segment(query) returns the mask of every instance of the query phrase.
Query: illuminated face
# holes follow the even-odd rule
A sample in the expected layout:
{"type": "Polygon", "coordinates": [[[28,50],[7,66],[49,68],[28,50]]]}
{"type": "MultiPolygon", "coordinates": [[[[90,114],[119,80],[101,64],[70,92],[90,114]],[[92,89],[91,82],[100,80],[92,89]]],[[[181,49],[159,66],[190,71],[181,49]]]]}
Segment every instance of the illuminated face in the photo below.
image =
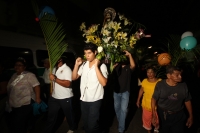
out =
{"type": "Polygon", "coordinates": [[[155,73],[152,69],[148,69],[147,72],[147,76],[150,80],[151,79],[155,78],[155,73]]]}
{"type": "Polygon", "coordinates": [[[86,56],[87,61],[91,61],[90,62],[94,60],[95,58],[95,53],[90,50],[84,50],[85,58],[86,56]]]}
{"type": "Polygon", "coordinates": [[[181,72],[182,73],[181,71],[174,70],[172,74],[168,74],[168,78],[175,82],[181,82],[182,80],[181,72]]]}

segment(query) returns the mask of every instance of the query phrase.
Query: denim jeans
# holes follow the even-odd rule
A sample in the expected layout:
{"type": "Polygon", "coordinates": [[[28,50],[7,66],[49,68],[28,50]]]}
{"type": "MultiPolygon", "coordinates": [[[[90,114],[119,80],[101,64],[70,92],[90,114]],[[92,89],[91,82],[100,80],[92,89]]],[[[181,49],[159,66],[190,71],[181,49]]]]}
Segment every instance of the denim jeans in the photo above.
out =
{"type": "Polygon", "coordinates": [[[119,123],[118,126],[118,131],[120,132],[124,132],[125,128],[125,121],[127,113],[127,109],[129,101],[129,93],[127,90],[126,92],[120,93],[115,93],[114,91],[114,106],[117,118],[119,123]]]}

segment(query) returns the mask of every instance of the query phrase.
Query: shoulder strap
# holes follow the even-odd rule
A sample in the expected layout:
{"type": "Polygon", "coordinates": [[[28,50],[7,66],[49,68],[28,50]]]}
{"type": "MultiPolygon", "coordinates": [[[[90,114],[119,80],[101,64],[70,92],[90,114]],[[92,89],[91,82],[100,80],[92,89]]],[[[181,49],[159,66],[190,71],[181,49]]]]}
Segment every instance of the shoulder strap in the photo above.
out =
{"type": "Polygon", "coordinates": [[[87,63],[85,62],[87,61],[83,62],[83,66],[87,63]]]}
{"type": "Polygon", "coordinates": [[[98,66],[99,70],[100,68],[103,63],[101,61],[100,64],[98,66]]]}

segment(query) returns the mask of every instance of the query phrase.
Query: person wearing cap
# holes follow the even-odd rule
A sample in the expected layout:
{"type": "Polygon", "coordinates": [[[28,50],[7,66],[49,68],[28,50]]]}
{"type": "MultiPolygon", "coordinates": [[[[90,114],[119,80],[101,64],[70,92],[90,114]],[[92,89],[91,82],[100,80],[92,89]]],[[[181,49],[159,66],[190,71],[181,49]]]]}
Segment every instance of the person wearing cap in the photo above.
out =
{"type": "Polygon", "coordinates": [[[186,83],[182,82],[181,83],[182,78],[181,75],[182,71],[179,67],[175,66],[167,66],[166,70],[167,78],[167,79],[160,81],[156,84],[154,92],[152,98],[151,107],[152,105],[152,116],[153,114],[152,122],[153,126],[158,120],[157,120],[159,117],[160,129],[160,133],[184,133],[185,124],[189,129],[192,126],[193,122],[193,117],[191,101],[191,96],[188,90],[186,83]],[[188,116],[189,116],[186,121],[186,116],[184,110],[184,106],[185,106],[188,112],[188,116]],[[158,118],[156,116],[156,110],[158,113],[158,118]],[[157,111],[156,108],[156,104],[157,106],[157,111]]]}
{"type": "Polygon", "coordinates": [[[47,103],[48,103],[48,100],[50,96],[50,87],[51,83],[50,85],[51,82],[49,78],[50,70],[50,63],[48,58],[47,57],[44,61],[43,59],[43,64],[45,69],[43,75],[43,77],[42,77],[44,81],[43,94],[42,93],[43,98],[45,94],[44,102],[47,103]]]}
{"type": "Polygon", "coordinates": [[[69,126],[69,131],[66,133],[73,133],[76,128],[77,127],[75,123],[73,110],[72,107],[72,100],[73,96],[72,87],[72,72],[69,66],[66,65],[67,61],[66,57],[61,57],[57,62],[55,67],[53,70],[52,74],[49,75],[49,79],[53,82],[52,88],[53,86],[52,96],[49,97],[48,104],[48,116],[46,126],[44,130],[44,133],[52,133],[56,132],[55,125],[57,125],[56,121],[57,121],[59,109],[60,110],[61,108],[66,118],[67,122],[69,126]]]}
{"type": "Polygon", "coordinates": [[[98,133],[100,132],[99,123],[99,119],[100,109],[102,102],[102,101],[104,94],[104,88],[102,88],[106,85],[107,81],[108,73],[107,68],[105,64],[101,64],[99,60],[96,57],[97,51],[97,47],[96,45],[91,43],[87,43],[84,48],[85,58],[86,56],[87,61],[83,62],[81,58],[79,56],[76,60],[72,75],[72,79],[75,80],[81,77],[81,81],[80,86],[81,95],[80,99],[81,101],[81,105],[82,117],[84,125],[84,129],[86,133],[98,133]]]}

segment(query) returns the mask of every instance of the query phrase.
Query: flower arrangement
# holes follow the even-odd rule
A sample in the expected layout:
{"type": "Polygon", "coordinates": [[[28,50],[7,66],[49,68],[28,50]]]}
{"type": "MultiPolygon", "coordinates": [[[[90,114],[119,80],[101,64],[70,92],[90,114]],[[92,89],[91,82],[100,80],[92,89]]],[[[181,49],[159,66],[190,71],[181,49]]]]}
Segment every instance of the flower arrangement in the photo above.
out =
{"type": "Polygon", "coordinates": [[[106,8],[104,12],[104,20],[103,24],[101,28],[99,28],[100,24],[94,24],[92,25],[88,28],[86,28],[85,22],[81,23],[80,29],[83,33],[83,37],[87,38],[86,39],[85,43],[92,43],[98,46],[98,53],[96,57],[100,60],[104,58],[105,62],[110,62],[110,69],[112,73],[114,63],[117,62],[122,62],[126,60],[126,55],[122,54],[124,50],[131,51],[136,43],[136,41],[140,40],[143,37],[145,37],[144,30],[141,28],[145,28],[142,24],[134,22],[134,24],[123,15],[118,13],[119,19],[119,21],[114,21],[116,14],[115,10],[112,8],[106,8]],[[137,31],[133,34],[131,34],[131,31],[135,25],[136,28],[139,27],[137,31]]]}

